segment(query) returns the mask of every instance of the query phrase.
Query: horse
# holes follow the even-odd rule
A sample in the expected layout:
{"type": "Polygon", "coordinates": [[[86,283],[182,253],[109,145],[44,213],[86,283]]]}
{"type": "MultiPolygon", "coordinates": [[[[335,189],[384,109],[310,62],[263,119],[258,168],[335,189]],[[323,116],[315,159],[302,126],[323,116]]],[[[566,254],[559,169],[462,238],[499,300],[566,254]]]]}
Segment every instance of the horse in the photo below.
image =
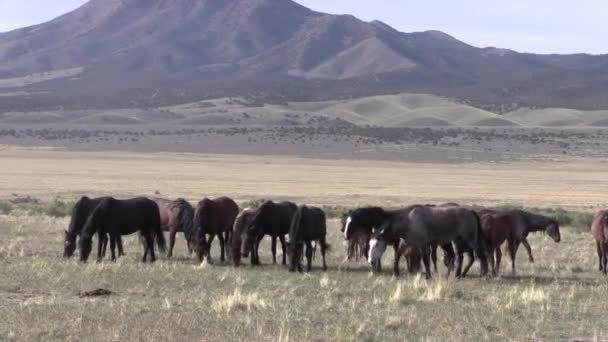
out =
{"type": "MultiPolygon", "coordinates": [[[[369,241],[371,234],[371,232],[364,229],[355,229],[352,233],[351,238],[347,240],[347,260],[354,260],[359,261],[361,258],[365,258],[367,261],[367,253],[369,246],[369,241]]],[[[343,233],[347,218],[349,217],[352,211],[347,212],[343,212],[341,218],[341,232],[343,233]]]]}
{"type": "MultiPolygon", "coordinates": [[[[93,211],[87,220],[83,228],[79,245],[81,261],[86,262],[90,253],[92,236],[96,233],[108,234],[116,236],[125,235],[129,235],[139,231],[144,240],[144,250],[143,261],[144,263],[150,254],[150,262],[154,262],[156,259],[154,251],[154,243],[155,239],[161,253],[166,250],[166,242],[163,235],[160,222],[160,215],[158,205],[153,201],[147,198],[138,198],[123,200],[119,200],[109,197],[102,200],[93,211]]],[[[111,246],[112,260],[116,260],[115,253],[115,239],[110,239],[111,246]]]]}
{"type": "Polygon", "coordinates": [[[604,273],[606,275],[608,271],[608,210],[604,209],[605,210],[600,210],[595,213],[592,224],[591,229],[592,234],[596,242],[596,247],[598,256],[599,264],[599,271],[604,273]]]}
{"type": "Polygon", "coordinates": [[[230,255],[232,259],[234,266],[236,267],[240,266],[241,258],[242,257],[241,250],[243,242],[246,240],[247,229],[252,221],[255,215],[255,211],[249,208],[245,208],[237,217],[234,226],[232,234],[231,242],[231,251],[230,255]]]}
{"type": "Polygon", "coordinates": [[[217,235],[220,243],[221,253],[220,258],[221,262],[225,261],[226,250],[225,249],[226,243],[230,243],[233,226],[239,212],[239,208],[235,201],[227,197],[222,197],[211,200],[206,197],[198,203],[194,217],[194,226],[196,243],[195,244],[195,250],[198,258],[201,263],[206,256],[210,260],[210,253],[213,241],[217,235]],[[207,235],[210,237],[207,241],[207,235]]]}
{"type": "MultiPolygon", "coordinates": [[[[380,227],[393,212],[387,211],[379,207],[364,207],[353,210],[347,217],[342,226],[341,231],[344,235],[344,239],[348,241],[355,239],[359,240],[361,245],[362,245],[366,255],[370,249],[370,239],[374,228],[380,227]]],[[[398,252],[399,246],[399,239],[394,239],[390,241],[395,251],[394,267],[393,269],[395,274],[398,275],[399,273],[398,265],[400,256],[398,252]]],[[[379,259],[378,261],[372,264],[374,271],[381,271],[381,263],[379,259]]]]}
{"type": "Polygon", "coordinates": [[[285,236],[289,231],[293,217],[297,209],[297,204],[290,202],[282,202],[276,203],[272,201],[266,201],[256,210],[253,218],[248,226],[245,240],[242,251],[243,256],[246,257],[251,253],[251,262],[253,266],[259,264],[259,244],[265,235],[272,236],[272,249],[273,263],[276,263],[276,237],[280,240],[283,253],[282,264],[286,266],[286,245],[285,236]]]}
{"type": "Polygon", "coordinates": [[[305,243],[306,247],[307,271],[310,272],[311,268],[313,253],[312,241],[319,241],[322,259],[323,271],[327,271],[326,258],[325,260],[326,252],[329,246],[326,241],[326,236],[327,230],[325,213],[321,208],[303,205],[298,207],[294,215],[289,232],[289,242],[288,253],[290,256],[290,262],[289,271],[294,272],[297,268],[299,272],[302,272],[301,260],[305,243]]]}
{"type": "Polygon", "coordinates": [[[483,238],[479,217],[475,212],[465,208],[453,206],[442,207],[420,206],[413,206],[405,209],[392,212],[379,229],[375,231],[370,244],[370,258],[372,265],[379,262],[386,247],[386,243],[398,239],[402,239],[407,243],[419,249],[422,254],[422,260],[424,265],[426,278],[431,278],[429,246],[446,246],[454,242],[456,249],[456,277],[462,277],[467,275],[462,272],[463,254],[467,249],[475,251],[480,259],[482,266],[482,276],[487,274],[487,257],[491,255],[487,248],[487,244],[483,238]]]}
{"type": "Polygon", "coordinates": [[[544,231],[557,243],[561,241],[561,237],[559,229],[559,224],[556,220],[540,215],[534,214],[521,210],[511,210],[507,211],[494,213],[487,213],[481,217],[482,229],[485,238],[490,244],[495,254],[495,269],[498,274],[502,257],[501,246],[507,240],[507,248],[510,256],[512,267],[512,273],[515,274],[515,264],[516,254],[520,244],[523,244],[528,253],[530,262],[534,262],[531,248],[527,240],[528,234],[532,232],[544,231]]]}
{"type": "Polygon", "coordinates": [[[161,227],[163,231],[168,231],[170,236],[169,243],[168,257],[172,257],[175,243],[175,237],[178,232],[183,232],[189,253],[192,253],[192,237],[194,209],[189,202],[183,199],[172,200],[159,198],[153,198],[152,200],[158,205],[161,219],[161,227]]]}
{"type": "MultiPolygon", "coordinates": [[[[66,259],[72,257],[77,246],[76,239],[80,235],[88,217],[98,204],[107,197],[94,198],[92,199],[86,196],[82,196],[75,204],[72,210],[70,222],[67,230],[64,231],[64,253],[63,255],[66,259]]],[[[105,255],[108,239],[106,234],[99,233],[98,236],[98,261],[105,255]]],[[[120,257],[124,255],[122,239],[119,235],[116,241],[118,245],[118,253],[120,257]]]]}

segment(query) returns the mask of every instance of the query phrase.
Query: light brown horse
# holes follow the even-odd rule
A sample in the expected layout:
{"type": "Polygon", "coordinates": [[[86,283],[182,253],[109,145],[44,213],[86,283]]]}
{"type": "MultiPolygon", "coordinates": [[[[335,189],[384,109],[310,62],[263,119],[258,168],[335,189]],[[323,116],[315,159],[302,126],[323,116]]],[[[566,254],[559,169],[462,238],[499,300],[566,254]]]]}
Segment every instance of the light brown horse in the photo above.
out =
{"type": "Polygon", "coordinates": [[[481,217],[482,227],[482,232],[485,238],[494,250],[496,266],[495,264],[496,273],[499,272],[502,255],[501,246],[506,240],[512,266],[512,273],[515,274],[515,262],[516,254],[520,244],[524,246],[528,253],[530,262],[534,262],[531,248],[527,240],[528,234],[532,232],[544,231],[556,242],[560,242],[561,238],[558,222],[550,218],[540,215],[533,214],[522,210],[511,210],[503,212],[490,212],[485,214],[481,217]]]}
{"type": "Polygon", "coordinates": [[[167,256],[172,258],[175,241],[175,237],[178,232],[183,232],[186,240],[188,251],[192,254],[192,241],[193,221],[194,211],[190,203],[183,199],[172,200],[159,198],[153,198],[152,200],[158,205],[161,218],[161,226],[163,231],[168,231],[170,235],[169,248],[167,256]]]}
{"type": "Polygon", "coordinates": [[[593,221],[591,228],[592,235],[596,241],[596,246],[599,262],[599,270],[605,274],[608,273],[607,265],[608,267],[608,209],[604,209],[596,212],[594,216],[593,221]]]}
{"type": "MultiPolygon", "coordinates": [[[[213,200],[206,198],[199,202],[195,211],[194,226],[196,244],[195,251],[200,262],[206,257],[210,260],[210,253],[213,240],[217,236],[220,242],[221,253],[220,260],[224,263],[226,254],[226,243],[230,244],[232,233],[234,223],[239,212],[239,208],[235,201],[227,197],[220,197],[213,200]],[[208,234],[209,240],[206,239],[208,234]]],[[[228,254],[231,252],[229,248],[228,254]]]]}

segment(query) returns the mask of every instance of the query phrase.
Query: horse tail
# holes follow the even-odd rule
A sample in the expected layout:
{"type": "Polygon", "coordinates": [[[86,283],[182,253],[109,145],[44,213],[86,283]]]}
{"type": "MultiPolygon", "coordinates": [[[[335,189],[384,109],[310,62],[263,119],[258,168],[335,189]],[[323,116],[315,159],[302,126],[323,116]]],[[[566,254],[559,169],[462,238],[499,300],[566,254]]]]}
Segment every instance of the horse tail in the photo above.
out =
{"type": "Polygon", "coordinates": [[[194,211],[193,207],[189,202],[182,198],[176,200],[176,204],[179,210],[178,215],[178,219],[179,223],[187,241],[191,241],[193,231],[194,211]]]}
{"type": "Polygon", "coordinates": [[[299,207],[292,218],[292,220],[289,232],[289,254],[291,255],[290,268],[291,271],[295,270],[296,266],[300,263],[300,255],[295,255],[299,249],[297,245],[298,243],[297,238],[300,227],[302,217],[302,213],[305,209],[303,207],[299,207]]]}
{"type": "Polygon", "coordinates": [[[471,211],[471,212],[475,218],[477,229],[476,227],[477,233],[477,245],[479,256],[480,257],[486,256],[485,255],[485,254],[490,244],[489,243],[485,237],[483,233],[482,225],[480,216],[476,211],[472,210],[471,211]]]}
{"type": "Polygon", "coordinates": [[[162,230],[160,218],[160,214],[158,211],[158,206],[156,207],[157,211],[157,216],[155,220],[154,219],[153,230],[153,235],[155,235],[155,239],[160,252],[164,253],[166,250],[166,241],[162,230]]]}

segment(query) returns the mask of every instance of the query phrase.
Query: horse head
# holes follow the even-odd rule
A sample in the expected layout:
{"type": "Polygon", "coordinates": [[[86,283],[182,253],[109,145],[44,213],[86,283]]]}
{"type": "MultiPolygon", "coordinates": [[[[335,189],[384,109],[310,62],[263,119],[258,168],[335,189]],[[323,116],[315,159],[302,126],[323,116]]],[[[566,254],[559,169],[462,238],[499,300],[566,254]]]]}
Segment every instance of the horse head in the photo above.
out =
{"type": "Polygon", "coordinates": [[[559,224],[556,220],[551,220],[549,224],[549,225],[546,226],[546,233],[558,244],[561,240],[561,236],[559,228],[559,224]]]}
{"type": "Polygon", "coordinates": [[[76,234],[69,232],[71,231],[65,230],[64,233],[64,255],[63,253],[64,258],[68,258],[72,257],[77,246],[76,245],[76,234]]]}
{"type": "Polygon", "coordinates": [[[380,271],[381,265],[381,260],[384,253],[387,247],[387,243],[388,225],[384,225],[378,229],[373,229],[369,245],[369,252],[368,259],[371,264],[374,271],[380,271]]]}

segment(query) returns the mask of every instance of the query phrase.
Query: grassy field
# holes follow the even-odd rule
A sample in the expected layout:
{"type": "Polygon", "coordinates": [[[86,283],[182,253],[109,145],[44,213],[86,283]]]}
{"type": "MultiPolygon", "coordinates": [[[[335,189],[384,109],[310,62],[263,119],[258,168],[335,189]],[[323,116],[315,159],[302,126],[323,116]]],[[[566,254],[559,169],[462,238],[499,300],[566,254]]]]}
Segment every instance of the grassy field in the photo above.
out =
{"type": "MultiPolygon", "coordinates": [[[[260,341],[393,340],[608,340],[608,329],[604,326],[607,280],[598,272],[594,244],[586,228],[562,227],[562,243],[556,244],[541,234],[533,235],[530,240],[536,260],[532,265],[520,249],[517,277],[510,275],[508,261],[502,265],[507,272],[497,279],[480,279],[475,265],[472,278],[458,281],[436,277],[429,282],[418,276],[392,277],[389,272],[374,276],[365,262],[345,262],[345,249],[336,219],[329,223],[329,240],[333,247],[328,259],[329,271],[325,274],[316,267],[311,274],[289,274],[284,267],[269,265],[269,241],[263,242],[262,267],[197,264],[187,254],[182,236],[177,241],[176,259],[162,258],[153,265],[140,263],[142,250],[135,237],[126,239],[127,256],[116,262],[88,263],[61,259],[63,231],[69,219],[53,217],[55,205],[35,204],[36,210],[23,210],[16,204],[9,215],[0,215],[0,341],[122,341],[157,340],[204,341],[244,340],[260,341]],[[80,298],[79,293],[101,288],[115,292],[108,297],[80,298]]],[[[19,199],[24,195],[49,199],[59,196],[69,201],[81,194],[154,195],[154,191],[169,197],[185,196],[191,199],[228,194],[241,202],[258,198],[286,198],[314,204],[351,206],[375,203],[388,206],[420,202],[455,202],[492,205],[509,203],[547,208],[562,207],[584,212],[606,204],[605,195],[608,185],[599,182],[608,170],[606,163],[589,160],[568,160],[542,163],[478,164],[447,165],[336,160],[328,161],[291,158],[242,156],[67,152],[8,148],[0,152],[0,198],[19,199]]],[[[393,253],[388,251],[384,264],[389,266],[393,253]]]]}
{"type": "MultiPolygon", "coordinates": [[[[324,274],[316,267],[311,274],[290,274],[283,267],[269,265],[268,242],[264,243],[262,259],[264,266],[255,268],[246,265],[237,269],[227,265],[199,265],[187,256],[181,235],[177,243],[177,258],[170,260],[163,258],[153,265],[140,263],[141,249],[136,238],[128,238],[126,245],[127,256],[116,263],[109,262],[81,264],[76,260],[62,260],[62,232],[68,220],[15,213],[9,216],[0,216],[0,228],[3,238],[0,251],[0,340],[29,341],[78,341],[85,340],[108,341],[166,340],[197,341],[252,340],[257,341],[318,340],[497,340],[563,340],[575,338],[608,338],[608,331],[605,326],[605,298],[608,282],[597,270],[593,244],[588,233],[563,228],[563,242],[557,245],[542,235],[534,235],[531,241],[537,262],[529,264],[524,252],[519,255],[517,276],[506,275],[496,279],[478,279],[476,266],[471,279],[457,281],[436,277],[429,283],[419,276],[405,276],[397,280],[388,273],[378,276],[372,275],[365,263],[344,262],[345,253],[337,221],[330,221],[330,238],[333,248],[328,261],[330,269],[324,274]],[[108,297],[80,298],[78,293],[103,287],[116,293],[108,297]]],[[[389,251],[384,264],[389,264],[393,255],[389,251]]]]}

